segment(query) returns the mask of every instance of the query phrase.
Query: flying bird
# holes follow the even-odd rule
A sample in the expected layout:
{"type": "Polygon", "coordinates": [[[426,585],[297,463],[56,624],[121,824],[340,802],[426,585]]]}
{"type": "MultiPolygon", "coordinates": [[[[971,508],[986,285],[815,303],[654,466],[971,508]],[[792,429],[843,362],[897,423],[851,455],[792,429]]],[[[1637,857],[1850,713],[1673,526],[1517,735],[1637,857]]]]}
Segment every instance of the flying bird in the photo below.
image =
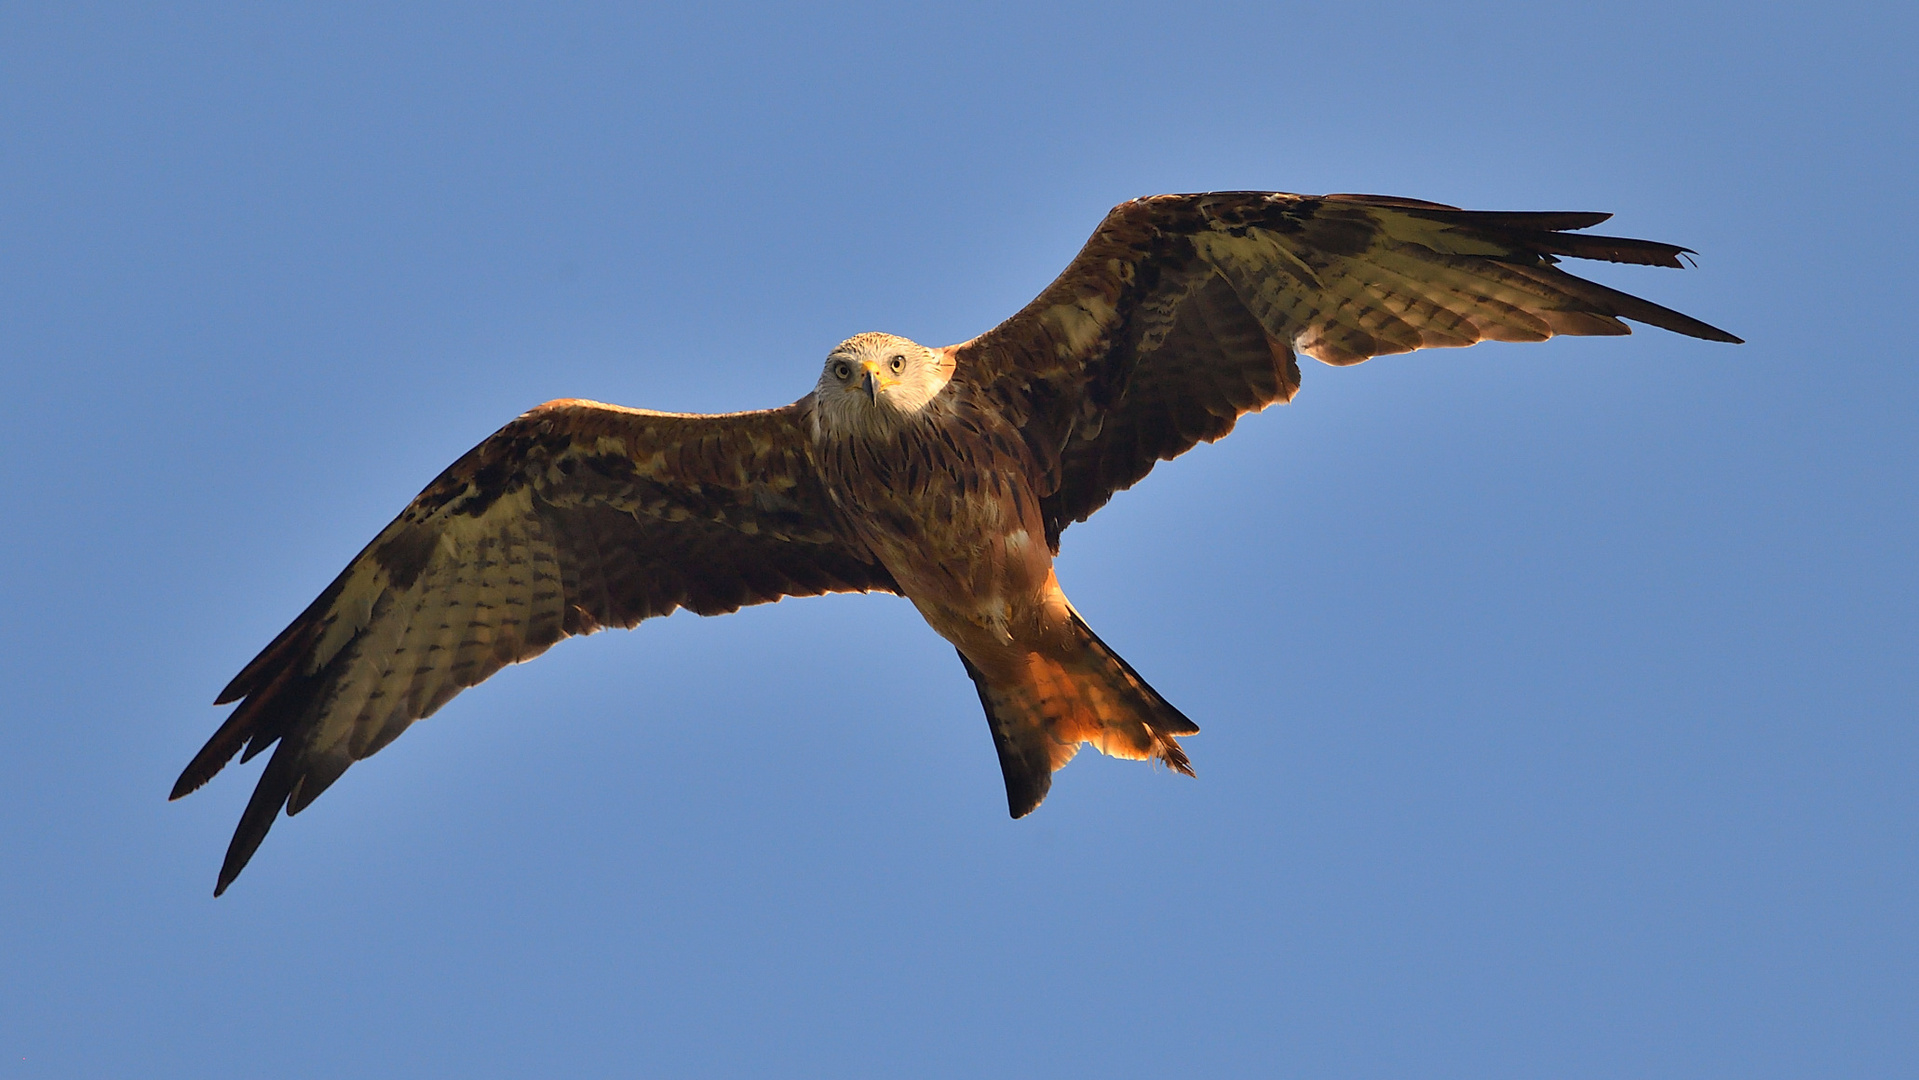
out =
{"type": "Polygon", "coordinates": [[[240,703],[178,778],[172,799],[201,787],[231,760],[274,748],[229,846],[214,895],[222,893],[250,860],[282,809],[297,815],[355,763],[505,665],[533,658],[561,639],[684,609],[711,616],[786,597],[873,590],[903,595],[956,650],[986,712],[1013,818],[1032,812],[1080,745],[1193,773],[1179,740],[1199,730],[1089,628],[1062,591],[1051,567],[1063,532],[1170,458],[1227,434],[1242,414],[1292,399],[1300,383],[1297,353],[1337,366],[1421,348],[1629,333],[1624,318],[1710,341],[1741,340],[1689,316],[1563,272],[1560,256],[1678,267],[1688,248],[1579,233],[1610,214],[1474,212],[1431,202],[1376,196],[1230,192],[1152,196],[1116,206],[1064,272],[1022,311],[974,340],[935,349],[892,334],[860,333],[831,350],[813,390],[780,409],[715,415],[662,413],[578,400],[550,401],[515,419],[444,470],[219,695],[215,704],[240,703]]]}

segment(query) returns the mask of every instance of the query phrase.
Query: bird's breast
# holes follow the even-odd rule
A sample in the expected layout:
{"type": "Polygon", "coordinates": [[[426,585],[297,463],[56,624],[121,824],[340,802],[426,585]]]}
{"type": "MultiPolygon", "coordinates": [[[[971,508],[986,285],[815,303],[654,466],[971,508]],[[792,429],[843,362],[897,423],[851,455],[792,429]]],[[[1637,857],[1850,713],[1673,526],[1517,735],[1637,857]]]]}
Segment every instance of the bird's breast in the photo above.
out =
{"type": "Polygon", "coordinates": [[[829,491],[851,525],[935,627],[953,619],[979,624],[1002,623],[1043,589],[1051,564],[1039,511],[1032,457],[1018,439],[961,425],[943,429],[927,424],[896,439],[848,438],[822,446],[821,466],[829,491]]]}

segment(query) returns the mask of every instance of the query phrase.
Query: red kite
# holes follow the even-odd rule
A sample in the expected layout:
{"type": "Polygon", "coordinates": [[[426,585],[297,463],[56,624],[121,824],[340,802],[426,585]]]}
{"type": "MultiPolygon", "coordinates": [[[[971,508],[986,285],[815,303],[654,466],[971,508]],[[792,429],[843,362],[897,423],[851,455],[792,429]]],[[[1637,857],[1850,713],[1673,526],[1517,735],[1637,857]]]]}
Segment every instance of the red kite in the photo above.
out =
{"type": "Polygon", "coordinates": [[[532,658],[563,638],[686,609],[708,616],[790,596],[877,589],[904,595],[958,651],[988,716],[1014,818],[1033,811],[1080,744],[1192,774],[1178,740],[1199,730],[1087,628],[1051,571],[1062,531],[1194,444],[1224,437],[1242,414],[1291,399],[1300,384],[1296,352],[1337,366],[1421,348],[1630,332],[1622,317],[1710,341],[1740,340],[1691,317],[1562,272],[1557,256],[1679,267],[1687,249],[1655,242],[1576,234],[1609,214],[1472,212],[1411,199],[1242,192],[1148,197],[1115,207],[1062,275],[1014,317],[969,342],[933,349],[893,335],[861,333],[833,349],[814,390],[784,408],[717,416],[659,413],[575,400],[552,401],[519,417],[449,467],[223,690],[216,703],[241,703],[179,777],[175,799],[203,785],[234,756],[277,746],[237,827],[215,893],[238,876],[282,809],[298,814],[348,768],[504,665],[532,658]]]}

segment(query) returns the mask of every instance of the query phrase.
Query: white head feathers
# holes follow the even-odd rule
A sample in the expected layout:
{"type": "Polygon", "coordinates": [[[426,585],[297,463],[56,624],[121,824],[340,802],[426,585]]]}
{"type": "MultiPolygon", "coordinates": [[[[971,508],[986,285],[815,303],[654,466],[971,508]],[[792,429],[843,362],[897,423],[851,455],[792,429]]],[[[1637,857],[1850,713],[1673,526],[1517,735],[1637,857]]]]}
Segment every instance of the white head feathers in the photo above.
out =
{"type": "Polygon", "coordinates": [[[817,431],[841,435],[856,433],[881,434],[907,422],[927,407],[952,378],[953,362],[945,353],[895,335],[868,332],[843,341],[828,356],[814,396],[817,431]]]}

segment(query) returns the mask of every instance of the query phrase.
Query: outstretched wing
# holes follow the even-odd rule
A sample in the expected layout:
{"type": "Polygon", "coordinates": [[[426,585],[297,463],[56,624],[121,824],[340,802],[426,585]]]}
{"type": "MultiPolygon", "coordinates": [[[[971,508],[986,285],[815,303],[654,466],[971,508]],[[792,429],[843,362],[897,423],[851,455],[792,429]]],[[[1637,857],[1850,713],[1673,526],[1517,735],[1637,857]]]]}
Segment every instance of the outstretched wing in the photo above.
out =
{"type": "Polygon", "coordinates": [[[683,607],[707,616],[781,598],[838,591],[899,590],[886,570],[842,527],[817,478],[810,450],[810,397],[783,409],[726,415],[665,414],[579,401],[555,401],[522,415],[453,464],[363,550],[322,594],[225,688],[215,704],[241,703],[183,772],[171,795],[175,799],[205,784],[245,745],[244,760],[279,742],[232,839],[215,893],[223,891],[254,853],[282,808],[297,814],[356,761],[377,752],[410,725],[507,664],[532,658],[565,636],[635,623],[683,607]]]}
{"type": "Polygon", "coordinates": [[[1295,351],[1338,366],[1425,347],[1465,346],[1482,340],[1537,341],[1556,335],[1627,335],[1623,317],[1707,340],[1738,342],[1735,336],[1669,309],[1566,273],[1555,266],[1558,255],[1675,267],[1689,250],[1665,243],[1568,233],[1600,223],[1610,214],[1470,212],[1439,204],[1375,196],[1237,192],[1151,197],[1114,208],[1070,266],[1031,304],[992,331],[954,348],[956,376],[994,396],[1050,469],[1045,506],[1050,541],[1146,475],[1154,464],[1229,433],[1240,415],[1292,397],[1300,383],[1295,351]]]}

